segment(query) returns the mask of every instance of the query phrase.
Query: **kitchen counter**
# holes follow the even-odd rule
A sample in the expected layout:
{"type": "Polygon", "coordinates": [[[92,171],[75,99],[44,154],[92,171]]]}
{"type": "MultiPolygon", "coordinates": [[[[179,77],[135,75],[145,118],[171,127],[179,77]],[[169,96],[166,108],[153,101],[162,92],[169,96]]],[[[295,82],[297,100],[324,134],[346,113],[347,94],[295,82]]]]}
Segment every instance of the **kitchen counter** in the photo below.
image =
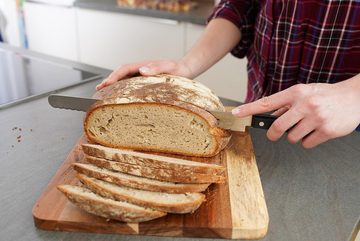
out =
{"type": "Polygon", "coordinates": [[[182,21],[201,25],[205,25],[207,18],[211,13],[214,7],[213,1],[199,1],[199,5],[187,12],[172,12],[156,10],[148,9],[134,8],[119,6],[116,0],[75,0],[75,6],[81,8],[122,13],[151,17],[178,21],[182,21]]]}
{"type": "MultiPolygon", "coordinates": [[[[266,139],[265,132],[261,130],[251,130],[253,142],[267,204],[270,220],[268,233],[263,240],[310,241],[338,241],[347,239],[359,217],[360,211],[360,133],[356,133],[331,141],[311,150],[305,150],[299,145],[291,145],[283,138],[277,142],[271,142],[266,139]]],[[[2,136],[0,146],[0,240],[8,241],[39,240],[126,240],[130,241],[141,240],[199,240],[196,238],[169,238],[63,232],[43,231],[34,227],[31,211],[36,201],[72,148],[82,134],[82,120],[85,113],[50,108],[46,96],[28,102],[0,110],[0,132],[2,136]]],[[[59,92],[63,95],[92,96],[97,80],[59,92]]],[[[105,76],[109,71],[73,62],[61,60],[34,53],[38,57],[80,68],[105,76]]]]}

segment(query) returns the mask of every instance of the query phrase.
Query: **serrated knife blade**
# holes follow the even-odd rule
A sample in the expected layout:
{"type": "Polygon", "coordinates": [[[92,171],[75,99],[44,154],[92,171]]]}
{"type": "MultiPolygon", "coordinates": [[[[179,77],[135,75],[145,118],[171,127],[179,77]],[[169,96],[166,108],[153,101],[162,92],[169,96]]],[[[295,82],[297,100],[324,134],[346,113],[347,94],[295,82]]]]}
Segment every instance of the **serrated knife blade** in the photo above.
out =
{"type": "Polygon", "coordinates": [[[78,97],[69,96],[57,95],[51,95],[48,97],[48,101],[51,106],[55,108],[67,109],[72,110],[82,111],[86,112],[89,108],[91,105],[100,100],[95,99],[78,97]]]}

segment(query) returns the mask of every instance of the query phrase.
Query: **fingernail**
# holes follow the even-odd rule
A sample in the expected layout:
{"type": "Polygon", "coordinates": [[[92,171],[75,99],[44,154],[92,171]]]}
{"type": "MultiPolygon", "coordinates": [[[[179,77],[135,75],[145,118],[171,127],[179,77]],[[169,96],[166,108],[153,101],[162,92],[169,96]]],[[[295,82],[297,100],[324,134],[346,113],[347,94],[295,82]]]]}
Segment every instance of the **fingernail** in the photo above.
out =
{"type": "Polygon", "coordinates": [[[240,108],[233,108],[235,109],[231,109],[233,110],[231,111],[233,115],[237,115],[240,114],[241,110],[240,108]]]}
{"type": "Polygon", "coordinates": [[[144,66],[144,67],[139,68],[139,71],[142,73],[147,74],[152,70],[148,67],[144,66]]]}

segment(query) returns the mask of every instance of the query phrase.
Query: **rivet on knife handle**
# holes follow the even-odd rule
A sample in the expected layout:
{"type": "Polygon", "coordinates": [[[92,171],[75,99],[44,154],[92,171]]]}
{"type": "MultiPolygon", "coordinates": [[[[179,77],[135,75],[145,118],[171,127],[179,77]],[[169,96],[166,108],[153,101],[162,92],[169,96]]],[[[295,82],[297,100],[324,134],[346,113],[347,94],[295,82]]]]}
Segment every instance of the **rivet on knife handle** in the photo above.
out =
{"type": "Polygon", "coordinates": [[[253,115],[252,120],[251,126],[254,128],[265,129],[269,129],[270,127],[277,118],[278,117],[268,114],[255,114],[257,115],[253,115]]]}

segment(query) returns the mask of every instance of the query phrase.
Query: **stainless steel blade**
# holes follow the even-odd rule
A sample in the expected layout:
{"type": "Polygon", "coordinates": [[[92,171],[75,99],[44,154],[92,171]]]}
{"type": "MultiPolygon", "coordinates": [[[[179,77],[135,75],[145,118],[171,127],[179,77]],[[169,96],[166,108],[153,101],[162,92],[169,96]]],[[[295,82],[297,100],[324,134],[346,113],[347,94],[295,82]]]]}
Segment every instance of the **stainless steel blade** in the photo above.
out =
{"type": "Polygon", "coordinates": [[[57,95],[51,95],[48,97],[48,101],[51,106],[55,108],[68,109],[73,110],[82,111],[86,112],[89,108],[92,105],[97,101],[99,100],[95,99],[87,98],[76,97],[57,95]]]}
{"type": "Polygon", "coordinates": [[[252,116],[243,117],[243,118],[236,117],[230,112],[213,111],[209,111],[211,114],[215,116],[218,120],[218,126],[221,128],[227,129],[235,131],[239,131],[243,132],[245,131],[247,126],[251,126],[252,120],[252,116]]]}

